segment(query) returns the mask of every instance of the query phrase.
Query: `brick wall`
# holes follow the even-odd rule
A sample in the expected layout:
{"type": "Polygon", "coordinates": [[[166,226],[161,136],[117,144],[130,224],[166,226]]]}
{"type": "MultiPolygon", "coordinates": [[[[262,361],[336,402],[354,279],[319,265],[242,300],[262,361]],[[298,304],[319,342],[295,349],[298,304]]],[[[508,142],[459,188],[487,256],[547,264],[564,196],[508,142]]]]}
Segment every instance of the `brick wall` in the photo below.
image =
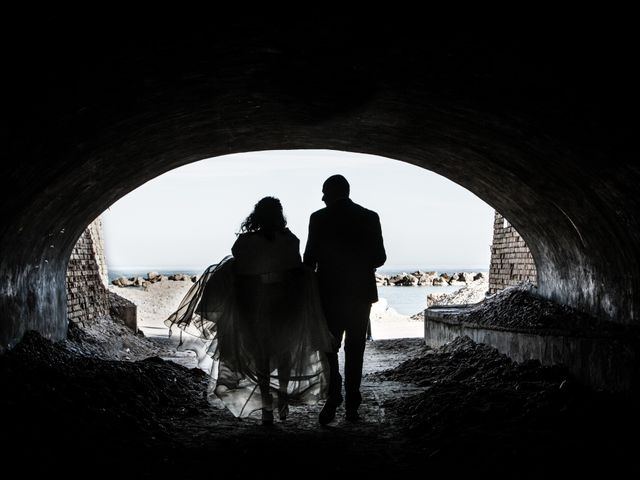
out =
{"type": "Polygon", "coordinates": [[[88,229],[90,233],[92,240],[94,252],[94,257],[97,263],[100,277],[104,285],[108,286],[109,283],[108,278],[108,272],[104,248],[103,231],[102,220],[100,216],[89,225],[88,229]]]}
{"type": "Polygon", "coordinates": [[[72,252],[67,269],[67,296],[68,318],[75,323],[86,324],[109,313],[109,303],[107,286],[107,272],[102,239],[102,225],[100,219],[96,219],[83,233],[78,240],[72,252]]]}
{"type": "Polygon", "coordinates": [[[515,229],[499,213],[495,211],[493,241],[491,248],[491,261],[489,275],[489,294],[493,294],[509,286],[528,280],[534,283],[536,282],[536,267],[532,256],[527,245],[515,229]]]}

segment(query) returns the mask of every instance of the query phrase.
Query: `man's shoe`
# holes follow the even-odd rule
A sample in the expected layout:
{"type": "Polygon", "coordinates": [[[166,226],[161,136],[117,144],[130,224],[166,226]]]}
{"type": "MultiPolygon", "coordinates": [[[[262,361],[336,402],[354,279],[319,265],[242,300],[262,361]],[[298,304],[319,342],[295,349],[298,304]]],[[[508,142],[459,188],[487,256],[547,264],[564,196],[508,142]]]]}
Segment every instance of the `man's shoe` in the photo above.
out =
{"type": "Polygon", "coordinates": [[[273,411],[265,408],[262,408],[262,425],[265,426],[272,426],[274,422],[273,411]]]}
{"type": "Polygon", "coordinates": [[[279,396],[278,403],[278,412],[280,421],[284,422],[288,416],[289,410],[288,402],[286,398],[282,399],[279,396]]]}
{"type": "Polygon", "coordinates": [[[323,407],[319,415],[319,423],[322,425],[326,425],[332,421],[335,418],[336,410],[339,405],[333,402],[327,402],[323,407]]]}
{"type": "Polygon", "coordinates": [[[352,422],[356,422],[360,420],[361,418],[357,410],[358,409],[347,409],[346,412],[345,419],[348,421],[352,422]]]}

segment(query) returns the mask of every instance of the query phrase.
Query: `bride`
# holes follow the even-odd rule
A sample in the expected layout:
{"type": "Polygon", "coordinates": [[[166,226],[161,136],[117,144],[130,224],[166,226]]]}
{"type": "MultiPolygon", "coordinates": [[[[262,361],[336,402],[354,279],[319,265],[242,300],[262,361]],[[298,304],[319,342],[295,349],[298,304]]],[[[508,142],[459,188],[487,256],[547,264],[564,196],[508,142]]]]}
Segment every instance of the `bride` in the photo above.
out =
{"type": "Polygon", "coordinates": [[[309,267],[302,265],[299,249],[299,240],[287,227],[280,200],[266,196],[256,204],[254,210],[241,225],[241,231],[228,256],[219,263],[208,268],[185,296],[177,310],[165,322],[171,329],[174,325],[205,342],[205,352],[215,360],[211,369],[211,383],[214,393],[236,417],[246,417],[261,410],[263,425],[273,425],[274,399],[281,422],[286,419],[289,404],[312,404],[326,397],[328,382],[328,366],[324,352],[332,351],[336,342],[328,330],[320,302],[314,274],[309,267]]]}

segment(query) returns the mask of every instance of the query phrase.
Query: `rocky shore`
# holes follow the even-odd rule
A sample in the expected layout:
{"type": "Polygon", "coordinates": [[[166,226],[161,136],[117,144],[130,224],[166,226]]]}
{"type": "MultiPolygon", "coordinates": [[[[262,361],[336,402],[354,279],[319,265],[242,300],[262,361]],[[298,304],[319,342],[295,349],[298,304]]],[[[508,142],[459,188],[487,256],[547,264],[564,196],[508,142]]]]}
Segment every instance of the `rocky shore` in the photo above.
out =
{"type": "MultiPolygon", "coordinates": [[[[151,283],[141,288],[109,286],[109,290],[135,304],[137,308],[137,326],[145,335],[156,339],[167,338],[168,330],[164,322],[177,308],[181,301],[193,284],[191,281],[170,281],[167,279],[151,283]]],[[[408,337],[418,337],[424,334],[422,324],[412,320],[423,320],[422,314],[416,315],[415,318],[400,314],[390,307],[385,299],[381,298],[379,302],[373,304],[371,312],[371,322],[373,339],[382,339],[408,337]]]]}
{"type": "MultiPolygon", "coordinates": [[[[138,326],[145,334],[154,336],[163,335],[165,327],[163,321],[174,311],[198,277],[180,273],[169,275],[162,275],[156,272],[149,272],[146,277],[120,277],[112,281],[109,290],[134,303],[137,307],[138,326]]],[[[488,287],[488,275],[483,272],[462,272],[453,274],[432,272],[422,272],[418,270],[411,273],[403,273],[395,275],[376,275],[378,286],[460,286],[454,293],[427,293],[427,307],[439,305],[448,305],[475,304],[484,300],[488,287]]],[[[423,311],[408,316],[397,313],[384,298],[372,306],[371,316],[374,338],[387,338],[414,337],[422,335],[421,327],[415,325],[415,321],[423,321],[423,311]]]]}
{"type": "Polygon", "coordinates": [[[411,273],[404,272],[394,275],[383,275],[376,272],[376,281],[379,286],[447,286],[460,286],[468,284],[487,277],[487,273],[481,272],[439,273],[434,271],[424,272],[418,270],[411,273]]]}
{"type": "MultiPolygon", "coordinates": [[[[424,272],[417,270],[410,273],[405,272],[393,275],[387,275],[376,273],[376,283],[380,286],[461,286],[484,279],[486,280],[488,276],[486,272],[475,272],[439,273],[434,271],[424,272]]],[[[164,281],[186,281],[197,282],[197,276],[181,273],[177,273],[170,275],[163,275],[157,272],[152,271],[147,273],[146,277],[137,276],[133,277],[120,276],[112,281],[112,285],[120,287],[128,287],[132,286],[145,288],[152,284],[164,281]]]]}
{"type": "Polygon", "coordinates": [[[168,276],[155,272],[148,272],[146,278],[138,276],[136,277],[128,277],[122,276],[115,279],[111,282],[114,285],[120,287],[132,287],[130,286],[147,288],[149,285],[164,281],[189,281],[194,284],[197,280],[197,275],[189,275],[181,273],[176,273],[168,276]]]}
{"type": "MultiPolygon", "coordinates": [[[[137,312],[137,327],[141,333],[159,340],[168,340],[169,333],[163,321],[174,311],[198,277],[180,273],[169,275],[162,275],[156,272],[149,272],[146,277],[120,277],[112,281],[109,289],[112,294],[116,294],[135,304],[137,312]]],[[[426,307],[448,305],[468,305],[479,304],[485,299],[488,288],[488,275],[484,272],[466,272],[452,273],[422,272],[417,270],[410,273],[402,273],[394,275],[376,275],[378,286],[459,286],[459,289],[451,293],[427,293],[426,307]]],[[[370,318],[372,338],[376,340],[400,338],[418,338],[424,334],[423,322],[424,314],[422,309],[410,315],[399,314],[382,295],[380,300],[372,306],[370,318]]],[[[188,365],[194,359],[180,358],[182,363],[188,365]]]]}
{"type": "Polygon", "coordinates": [[[476,304],[483,301],[486,297],[488,290],[488,277],[485,274],[472,281],[464,284],[461,288],[452,293],[431,293],[427,295],[427,307],[451,305],[467,305],[476,304]]]}

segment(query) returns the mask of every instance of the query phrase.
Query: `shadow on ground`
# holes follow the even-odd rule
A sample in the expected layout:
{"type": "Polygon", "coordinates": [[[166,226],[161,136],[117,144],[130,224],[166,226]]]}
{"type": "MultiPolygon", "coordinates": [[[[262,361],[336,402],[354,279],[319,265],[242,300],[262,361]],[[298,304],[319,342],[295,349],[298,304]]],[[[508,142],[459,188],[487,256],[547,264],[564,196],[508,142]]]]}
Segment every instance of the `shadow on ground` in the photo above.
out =
{"type": "Polygon", "coordinates": [[[67,341],[52,343],[30,331],[16,348],[0,358],[5,466],[18,464],[22,474],[60,474],[67,478],[118,475],[128,478],[170,478],[275,476],[281,478],[301,475],[312,478],[352,474],[397,477],[410,474],[424,476],[516,478],[565,478],[617,477],[639,471],[635,457],[639,422],[634,397],[593,391],[577,384],[561,367],[542,367],[536,362],[517,364],[492,349],[463,337],[437,350],[428,349],[421,339],[381,340],[367,343],[361,423],[346,422],[340,409],[335,423],[321,428],[316,421],[320,406],[294,406],[287,421],[269,428],[261,426],[258,418],[239,420],[206,399],[208,376],[195,367],[191,369],[160,358],[161,349],[148,358],[132,361],[107,359],[108,352],[74,328],[67,341]]]}

